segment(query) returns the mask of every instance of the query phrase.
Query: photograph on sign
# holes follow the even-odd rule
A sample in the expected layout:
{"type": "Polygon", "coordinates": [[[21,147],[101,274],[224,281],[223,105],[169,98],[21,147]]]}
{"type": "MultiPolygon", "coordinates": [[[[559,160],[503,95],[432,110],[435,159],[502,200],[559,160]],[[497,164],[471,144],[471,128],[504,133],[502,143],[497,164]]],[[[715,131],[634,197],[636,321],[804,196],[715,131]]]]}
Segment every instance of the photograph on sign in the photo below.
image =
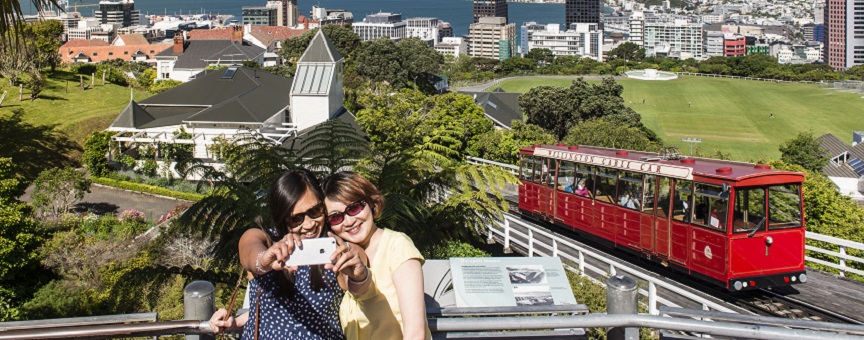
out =
{"type": "Polygon", "coordinates": [[[542,265],[528,265],[524,266],[510,266],[506,267],[509,274],[509,279],[512,284],[543,284],[547,283],[545,272],[542,265]]]}
{"type": "Polygon", "coordinates": [[[513,291],[514,297],[518,306],[554,305],[554,301],[549,286],[514,286],[513,291]]]}

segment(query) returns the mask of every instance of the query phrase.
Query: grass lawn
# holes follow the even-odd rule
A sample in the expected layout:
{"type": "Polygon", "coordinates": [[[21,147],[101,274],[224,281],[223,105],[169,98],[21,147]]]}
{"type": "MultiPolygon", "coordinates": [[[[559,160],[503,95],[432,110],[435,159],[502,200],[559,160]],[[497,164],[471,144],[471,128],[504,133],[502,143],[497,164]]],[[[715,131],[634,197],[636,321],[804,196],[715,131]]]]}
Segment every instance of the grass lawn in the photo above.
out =
{"type": "MultiPolygon", "coordinates": [[[[25,111],[24,121],[34,125],[56,125],[59,130],[67,134],[71,140],[83,145],[83,141],[90,133],[107,128],[128,103],[130,99],[130,88],[107,83],[101,86],[101,76],[97,75],[94,86],[86,91],[82,91],[79,86],[79,75],[58,69],[54,74],[49,76],[45,87],[39,98],[34,101],[29,100],[30,91],[24,88],[23,101],[18,102],[18,87],[10,87],[8,79],[0,79],[0,93],[7,90],[7,95],[0,109],[0,114],[9,114],[15,109],[20,108],[25,111]]],[[[136,90],[133,97],[137,101],[150,97],[149,93],[136,90]]],[[[90,85],[90,76],[84,76],[85,84],[90,85]]]]}
{"type": "MultiPolygon", "coordinates": [[[[703,142],[697,146],[707,154],[713,154],[714,148],[730,153],[734,160],[751,161],[766,157],[779,158],[778,146],[784,141],[795,136],[800,131],[812,130],[816,137],[829,132],[850,144],[852,130],[864,130],[864,100],[861,95],[822,89],[812,84],[780,84],[732,79],[693,77],[684,77],[670,81],[646,81],[630,79],[617,80],[625,87],[623,95],[626,104],[642,115],[643,123],[661,136],[666,144],[678,146],[683,153],[689,153],[689,146],[679,139],[683,137],[702,138],[703,142]],[[775,118],[768,117],[772,111],[775,118]]],[[[571,80],[559,79],[526,78],[505,81],[500,85],[505,91],[524,92],[539,85],[568,86],[571,80]]]]}

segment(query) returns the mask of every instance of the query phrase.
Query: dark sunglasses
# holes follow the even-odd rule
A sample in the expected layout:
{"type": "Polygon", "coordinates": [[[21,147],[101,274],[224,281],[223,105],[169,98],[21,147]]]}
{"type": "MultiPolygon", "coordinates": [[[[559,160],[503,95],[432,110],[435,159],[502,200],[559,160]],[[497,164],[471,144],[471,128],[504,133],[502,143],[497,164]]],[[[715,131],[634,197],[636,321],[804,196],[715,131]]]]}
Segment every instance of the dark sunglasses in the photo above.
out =
{"type": "Polygon", "coordinates": [[[349,205],[341,212],[336,212],[328,216],[327,219],[328,223],[332,226],[341,224],[344,220],[346,214],[353,217],[357,215],[363,211],[366,205],[365,201],[359,201],[349,205]]]}
{"type": "Polygon", "coordinates": [[[289,227],[292,229],[301,226],[305,220],[305,217],[309,217],[311,219],[315,219],[320,218],[324,213],[325,210],[323,202],[316,205],[301,213],[291,215],[288,219],[289,227]]]}

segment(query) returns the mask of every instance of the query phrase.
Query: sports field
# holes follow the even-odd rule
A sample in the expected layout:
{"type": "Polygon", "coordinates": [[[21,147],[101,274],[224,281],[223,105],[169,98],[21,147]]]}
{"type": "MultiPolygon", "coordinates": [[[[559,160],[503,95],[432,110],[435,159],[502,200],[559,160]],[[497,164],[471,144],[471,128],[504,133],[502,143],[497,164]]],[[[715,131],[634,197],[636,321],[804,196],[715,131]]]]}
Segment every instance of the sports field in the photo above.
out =
{"type": "MultiPolygon", "coordinates": [[[[846,93],[821,88],[817,85],[801,84],[782,84],[722,78],[684,77],[670,81],[647,81],[628,79],[618,79],[625,89],[623,94],[626,104],[642,115],[642,122],[661,136],[665,144],[678,146],[684,154],[689,153],[689,146],[679,140],[684,137],[701,138],[703,142],[697,145],[706,154],[713,154],[714,147],[731,155],[734,160],[751,161],[763,158],[780,158],[778,147],[783,141],[793,137],[800,131],[812,130],[816,138],[829,131],[845,142],[850,143],[852,130],[864,130],[864,98],[859,94],[846,93]]],[[[500,85],[505,91],[524,92],[539,85],[568,86],[571,80],[565,79],[524,78],[505,81],[500,85]]]]}

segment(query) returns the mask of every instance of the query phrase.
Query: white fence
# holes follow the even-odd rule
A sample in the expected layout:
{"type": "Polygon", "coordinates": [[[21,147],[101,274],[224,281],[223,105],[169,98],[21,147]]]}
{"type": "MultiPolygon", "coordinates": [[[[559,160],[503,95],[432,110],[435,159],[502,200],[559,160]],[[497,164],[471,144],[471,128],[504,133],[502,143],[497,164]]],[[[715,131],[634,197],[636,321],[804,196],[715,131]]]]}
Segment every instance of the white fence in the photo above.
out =
{"type": "Polygon", "coordinates": [[[651,315],[659,315],[658,303],[671,307],[682,307],[657,295],[657,287],[662,288],[700,304],[703,310],[712,310],[733,313],[738,312],[723,305],[710,300],[682,288],[641,272],[625,264],[620,263],[604,254],[599,253],[557,235],[505,214],[503,221],[495,221],[486,229],[491,240],[494,234],[503,239],[503,245],[505,249],[510,249],[511,245],[515,244],[527,249],[527,256],[532,257],[536,255],[558,257],[571,261],[576,264],[576,268],[568,267],[569,270],[577,270],[582,275],[590,276],[585,273],[591,272],[606,277],[612,276],[620,273],[625,273],[637,279],[648,282],[647,291],[640,287],[640,294],[648,298],[648,310],[651,315]],[[602,268],[588,263],[585,259],[591,259],[604,264],[602,268]],[[537,240],[537,236],[541,236],[552,240],[550,245],[537,240]],[[526,233],[513,227],[514,224],[525,229],[526,233]]]}
{"type": "Polygon", "coordinates": [[[768,82],[783,83],[791,83],[814,84],[822,83],[823,82],[807,81],[794,81],[774,79],[764,78],[749,77],[728,75],[716,74],[695,73],[689,72],[674,72],[679,75],[696,76],[716,78],[725,78],[738,79],[758,81],[768,82]]]}

